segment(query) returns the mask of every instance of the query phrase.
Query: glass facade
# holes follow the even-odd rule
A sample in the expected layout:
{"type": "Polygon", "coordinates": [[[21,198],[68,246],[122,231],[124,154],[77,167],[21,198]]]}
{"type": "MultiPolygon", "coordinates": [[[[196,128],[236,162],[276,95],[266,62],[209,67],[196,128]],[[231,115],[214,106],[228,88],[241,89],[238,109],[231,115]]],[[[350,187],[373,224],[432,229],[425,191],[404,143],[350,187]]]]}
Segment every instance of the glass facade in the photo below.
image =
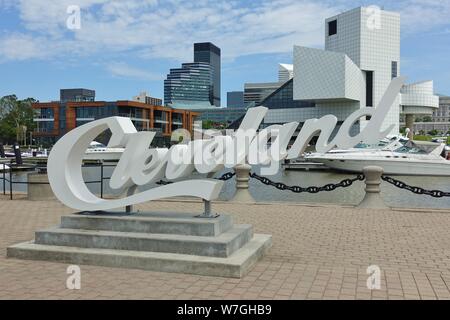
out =
{"type": "Polygon", "coordinates": [[[95,107],[88,106],[84,107],[77,107],[76,110],[76,116],[77,120],[80,119],[87,119],[94,120],[103,118],[117,115],[117,107],[114,105],[105,105],[107,106],[95,107]]]}
{"type": "Polygon", "coordinates": [[[366,78],[366,106],[371,107],[373,107],[373,71],[367,71],[365,72],[366,78]]]}
{"type": "Polygon", "coordinates": [[[183,124],[183,115],[179,113],[172,113],[172,126],[171,130],[173,131],[174,130],[179,129],[183,127],[182,122],[183,124]]]}
{"type": "Polygon", "coordinates": [[[90,102],[95,100],[95,92],[94,90],[84,89],[61,89],[60,92],[60,101],[63,102],[90,102]]]}
{"type": "Polygon", "coordinates": [[[53,132],[54,128],[54,121],[37,121],[35,131],[38,132],[45,133],[49,133],[53,132]]]}
{"type": "Polygon", "coordinates": [[[242,91],[233,91],[227,93],[227,107],[230,108],[244,108],[244,92],[242,91]]]}
{"type": "Polygon", "coordinates": [[[220,49],[211,43],[207,42],[208,43],[194,43],[194,62],[201,62],[208,63],[212,66],[213,72],[212,84],[213,92],[212,98],[210,101],[211,104],[220,107],[221,105],[221,54],[220,49]]]}
{"type": "Polygon", "coordinates": [[[266,107],[270,109],[275,109],[298,108],[308,108],[315,107],[315,103],[307,101],[293,100],[293,78],[284,84],[264,99],[259,105],[266,107]]]}
{"type": "Polygon", "coordinates": [[[205,111],[201,110],[195,110],[201,113],[199,119],[200,120],[207,120],[215,122],[224,123],[231,123],[246,113],[246,108],[216,108],[212,109],[209,109],[205,111]]]}
{"type": "Polygon", "coordinates": [[[35,111],[36,127],[35,131],[37,132],[46,133],[51,133],[55,129],[54,122],[54,109],[52,108],[42,108],[40,109],[35,111]]]}
{"type": "Polygon", "coordinates": [[[176,103],[177,100],[188,101],[213,101],[213,90],[212,81],[214,74],[212,66],[207,63],[199,62],[197,63],[186,63],[182,64],[182,68],[175,69],[171,69],[165,81],[164,79],[164,99],[166,104],[176,103]]]}
{"type": "Polygon", "coordinates": [[[62,104],[59,109],[59,124],[60,134],[62,135],[66,133],[66,108],[65,104],[62,104]]]}
{"type": "Polygon", "coordinates": [[[168,116],[167,112],[159,110],[155,110],[154,113],[154,129],[155,127],[156,131],[163,132],[163,133],[167,131],[168,124],[168,116]]]}
{"type": "Polygon", "coordinates": [[[258,106],[262,101],[280,87],[284,83],[276,82],[270,83],[244,83],[244,106],[248,106],[249,104],[253,103],[258,106]]]}
{"type": "Polygon", "coordinates": [[[392,61],[391,66],[391,77],[392,79],[397,77],[398,75],[398,62],[396,61],[392,61]]]}
{"type": "Polygon", "coordinates": [[[337,34],[337,20],[333,20],[333,21],[328,22],[328,35],[331,36],[337,34]]]}

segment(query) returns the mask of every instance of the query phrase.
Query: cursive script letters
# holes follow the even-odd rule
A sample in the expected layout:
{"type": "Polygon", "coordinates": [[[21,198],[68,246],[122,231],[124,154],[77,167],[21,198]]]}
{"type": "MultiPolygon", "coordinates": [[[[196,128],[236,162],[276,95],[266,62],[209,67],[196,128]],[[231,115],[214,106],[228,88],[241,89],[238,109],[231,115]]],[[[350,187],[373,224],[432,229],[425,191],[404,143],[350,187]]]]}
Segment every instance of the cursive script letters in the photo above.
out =
{"type": "Polygon", "coordinates": [[[381,127],[387,113],[394,102],[405,79],[400,77],[393,79],[377,108],[363,108],[354,112],[344,121],[334,139],[330,142],[330,137],[337,123],[337,118],[331,114],[318,119],[310,119],[305,122],[290,150],[287,146],[300,123],[292,122],[281,125],[274,125],[257,132],[268,109],[264,107],[256,107],[248,110],[238,130],[226,135],[219,135],[215,132],[211,132],[207,139],[183,139],[188,144],[179,144],[168,148],[150,148],[155,132],[137,132],[129,118],[113,117],[97,120],[74,129],[61,138],[52,149],[48,161],[48,175],[51,186],[58,199],[66,205],[79,210],[106,210],[161,198],[176,196],[192,196],[210,200],[217,198],[224,182],[211,179],[178,180],[190,176],[194,170],[200,173],[213,173],[245,163],[253,165],[270,165],[285,159],[294,159],[302,154],[312,137],[320,133],[316,146],[317,151],[326,152],[335,147],[346,149],[360,142],[375,143],[392,131],[392,126],[381,132],[381,127]],[[124,147],[125,149],[110,179],[110,188],[121,189],[153,183],[165,177],[175,183],[152,189],[120,199],[107,200],[99,198],[88,190],[82,176],[82,164],[83,156],[90,143],[102,132],[109,128],[112,134],[108,147],[124,147]],[[354,137],[350,136],[350,129],[363,115],[371,117],[364,129],[354,137]]]}

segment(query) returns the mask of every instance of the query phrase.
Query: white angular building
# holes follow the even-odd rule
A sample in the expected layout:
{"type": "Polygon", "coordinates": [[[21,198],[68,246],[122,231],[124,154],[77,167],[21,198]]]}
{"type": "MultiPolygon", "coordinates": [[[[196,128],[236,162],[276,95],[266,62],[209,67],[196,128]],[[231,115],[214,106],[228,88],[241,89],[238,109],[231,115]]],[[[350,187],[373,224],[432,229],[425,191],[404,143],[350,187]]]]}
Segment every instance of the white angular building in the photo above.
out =
{"type": "MultiPolygon", "coordinates": [[[[294,65],[293,100],[315,102],[315,107],[295,109],[291,108],[270,110],[266,118],[265,124],[286,122],[295,120],[302,122],[310,118],[318,118],[327,114],[333,114],[342,122],[354,111],[363,107],[376,107],[392,79],[400,75],[400,14],[383,10],[376,7],[360,7],[326,19],[325,24],[325,50],[294,46],[294,65]]],[[[439,106],[439,98],[433,94],[433,81],[429,81],[405,86],[387,116],[383,128],[395,124],[392,134],[398,134],[400,113],[409,114],[432,114],[433,110],[439,106]]],[[[362,119],[353,129],[357,132],[366,125],[366,119],[362,119]]]]}

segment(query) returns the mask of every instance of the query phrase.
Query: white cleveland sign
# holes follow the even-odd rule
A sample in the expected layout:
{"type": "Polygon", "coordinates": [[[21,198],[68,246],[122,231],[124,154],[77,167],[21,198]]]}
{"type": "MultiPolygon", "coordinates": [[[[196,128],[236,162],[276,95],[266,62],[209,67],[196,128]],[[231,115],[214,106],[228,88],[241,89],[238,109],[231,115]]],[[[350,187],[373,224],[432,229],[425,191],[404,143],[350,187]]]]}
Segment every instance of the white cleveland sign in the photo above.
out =
{"type": "Polygon", "coordinates": [[[78,127],[63,136],[53,147],[48,160],[48,177],[54,193],[61,202],[74,209],[90,211],[107,210],[162,198],[177,196],[194,196],[209,200],[217,198],[224,182],[212,179],[179,180],[190,176],[194,170],[203,173],[217,172],[227,168],[231,168],[244,163],[266,165],[285,159],[294,159],[301,155],[312,137],[320,132],[316,147],[317,152],[326,152],[335,147],[344,149],[352,147],[360,142],[375,143],[386,136],[394,128],[390,127],[383,131],[380,129],[387,113],[394,102],[404,82],[404,78],[396,78],[391,83],[379,104],[376,108],[361,108],[349,116],[341,126],[338,133],[330,143],[330,137],[337,123],[337,118],[331,114],[318,119],[310,119],[306,121],[292,147],[288,149],[288,144],[299,123],[295,122],[271,126],[258,132],[259,127],[267,111],[265,107],[249,108],[240,126],[233,134],[216,136],[206,139],[198,139],[185,144],[174,145],[170,149],[162,148],[149,148],[150,144],[155,136],[155,132],[137,132],[130,118],[114,117],[97,120],[78,127]],[[98,197],[89,191],[82,177],[82,161],[86,150],[94,139],[101,133],[109,128],[112,134],[108,147],[124,147],[125,149],[110,179],[110,187],[115,190],[157,182],[164,177],[175,182],[171,184],[158,187],[119,199],[106,200],[98,197]],[[366,126],[358,135],[351,137],[349,132],[354,123],[364,116],[371,116],[366,126]],[[269,139],[272,143],[267,147],[269,139]]]}

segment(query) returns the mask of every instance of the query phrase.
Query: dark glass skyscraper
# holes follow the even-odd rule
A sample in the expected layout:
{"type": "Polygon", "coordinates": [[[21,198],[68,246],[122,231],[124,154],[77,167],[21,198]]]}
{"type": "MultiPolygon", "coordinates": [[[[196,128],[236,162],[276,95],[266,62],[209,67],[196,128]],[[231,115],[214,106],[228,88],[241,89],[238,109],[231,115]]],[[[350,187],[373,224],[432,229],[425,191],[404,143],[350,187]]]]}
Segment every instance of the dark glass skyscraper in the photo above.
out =
{"type": "Polygon", "coordinates": [[[211,103],[219,108],[221,105],[221,52],[219,48],[213,44],[209,42],[204,43],[194,43],[194,62],[204,62],[208,63],[212,66],[213,72],[213,80],[212,84],[213,90],[213,95],[211,103]]]}

